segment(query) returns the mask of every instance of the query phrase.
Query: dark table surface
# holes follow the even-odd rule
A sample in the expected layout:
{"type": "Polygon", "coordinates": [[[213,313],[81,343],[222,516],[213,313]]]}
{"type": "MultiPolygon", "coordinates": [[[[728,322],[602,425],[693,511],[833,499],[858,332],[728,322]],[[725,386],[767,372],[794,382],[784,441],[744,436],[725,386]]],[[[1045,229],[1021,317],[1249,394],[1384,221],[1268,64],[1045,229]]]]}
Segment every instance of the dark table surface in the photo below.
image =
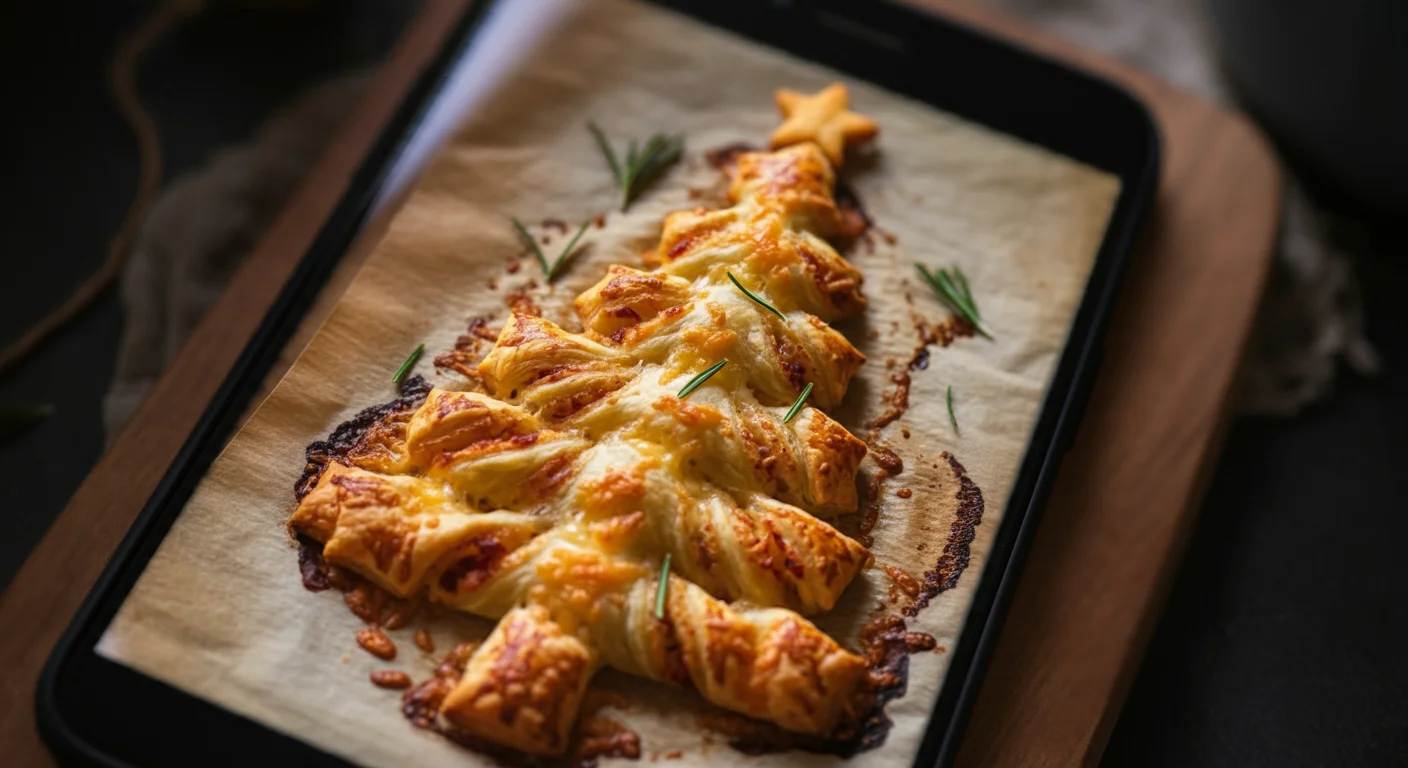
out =
{"type": "MultiPolygon", "coordinates": [[[[1361,239],[1359,270],[1369,311],[1369,333],[1385,363],[1377,378],[1342,377],[1330,398],[1293,420],[1239,418],[1233,423],[1184,564],[1105,758],[1107,766],[1408,765],[1408,560],[1399,553],[1408,537],[1408,266],[1408,242],[1382,229],[1361,239]]],[[[99,264],[137,181],[136,147],[106,95],[106,67],[120,38],[150,5],[142,2],[80,3],[26,3],[0,12],[0,97],[10,108],[3,126],[0,229],[4,234],[5,279],[0,285],[0,339],[13,339],[99,264]]],[[[247,138],[279,106],[325,76],[373,62],[386,52],[417,4],[353,0],[295,13],[212,9],[156,47],[140,74],[141,95],[160,127],[169,178],[201,165],[217,147],[247,138]]],[[[101,402],[113,372],[122,317],[112,291],[18,369],[0,379],[0,405],[52,404],[53,416],[0,444],[0,587],[7,582],[102,452],[101,402]]]]}

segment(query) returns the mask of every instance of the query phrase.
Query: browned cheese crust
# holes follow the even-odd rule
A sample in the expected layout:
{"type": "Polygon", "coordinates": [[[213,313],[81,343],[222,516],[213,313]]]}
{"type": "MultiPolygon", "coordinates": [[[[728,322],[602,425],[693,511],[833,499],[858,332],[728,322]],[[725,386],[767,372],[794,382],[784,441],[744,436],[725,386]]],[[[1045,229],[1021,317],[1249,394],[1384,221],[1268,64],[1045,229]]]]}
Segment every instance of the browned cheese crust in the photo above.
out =
{"type": "Polygon", "coordinates": [[[867,707],[867,662],[802,618],[828,609],[871,558],[866,548],[824,520],[857,509],[856,472],[867,446],[822,411],[838,405],[865,357],[827,323],[864,312],[863,277],[828,241],[847,232],[833,193],[841,149],[874,133],[874,124],[845,111],[842,87],[840,127],[815,118],[816,109],[790,96],[778,96],[789,119],[770,151],[739,153],[730,164],[732,207],[671,213],[644,270],[617,265],[574,302],[584,330],[574,334],[541,317],[512,312],[475,374],[482,391],[415,390],[362,425],[360,437],[315,446],[290,525],[297,535],[322,544],[327,563],[355,573],[400,599],[421,599],[500,621],[438,706],[439,720],[467,735],[530,753],[559,754],[565,750],[591,676],[602,666],[694,689],[712,703],[797,733],[824,736],[852,727],[867,707]],[[684,399],[682,385],[725,357],[729,363],[684,399]],[[787,410],[810,383],[810,401],[789,421],[787,410]],[[668,555],[667,595],[656,595],[668,555]],[[735,280],[770,306],[748,297],[735,280]]]}

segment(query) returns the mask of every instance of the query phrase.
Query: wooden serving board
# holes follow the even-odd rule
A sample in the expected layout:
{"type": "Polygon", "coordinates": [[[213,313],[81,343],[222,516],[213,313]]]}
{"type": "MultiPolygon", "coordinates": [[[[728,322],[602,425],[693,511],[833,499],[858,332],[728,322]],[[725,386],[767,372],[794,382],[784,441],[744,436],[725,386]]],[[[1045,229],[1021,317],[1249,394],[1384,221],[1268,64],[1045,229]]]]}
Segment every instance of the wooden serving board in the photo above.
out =
{"type": "MultiPolygon", "coordinates": [[[[923,0],[922,4],[961,22],[1032,47],[1122,83],[1153,107],[1164,138],[1162,180],[1153,214],[1116,311],[1102,369],[1076,443],[1065,459],[975,710],[959,761],[966,766],[1066,766],[1098,762],[1171,581],[1221,439],[1230,389],[1270,262],[1280,203],[1279,171],[1263,139],[1246,121],[1127,67],[1035,31],[982,6],[951,0],[923,0]]],[[[465,9],[466,0],[428,0],[349,122],[136,413],[0,599],[0,666],[8,675],[0,691],[0,751],[9,766],[53,763],[34,729],[34,687],[48,654],[348,183],[359,161],[465,9]]]]}

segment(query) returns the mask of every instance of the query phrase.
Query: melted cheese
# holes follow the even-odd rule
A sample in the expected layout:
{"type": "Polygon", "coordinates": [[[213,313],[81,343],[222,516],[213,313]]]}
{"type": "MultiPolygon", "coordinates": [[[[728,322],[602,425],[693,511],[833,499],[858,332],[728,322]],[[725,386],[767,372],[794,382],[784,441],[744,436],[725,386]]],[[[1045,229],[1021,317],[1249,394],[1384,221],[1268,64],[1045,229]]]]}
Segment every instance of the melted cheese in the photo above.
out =
{"type": "Polygon", "coordinates": [[[866,446],[818,409],[837,406],[864,357],[825,322],[863,311],[862,276],[823,239],[844,229],[832,195],[834,172],[818,145],[805,143],[772,152],[743,154],[733,168],[731,209],[670,214],[649,272],[618,266],[574,302],[585,330],[573,334],[542,318],[512,313],[478,371],[486,393],[433,391],[404,427],[404,443],[391,439],[363,469],[332,465],[297,508],[293,529],[325,543],[325,556],[403,597],[420,592],[454,609],[502,619],[441,710],[445,719],[468,732],[530,752],[561,752],[589,677],[602,664],[655,679],[691,685],[716,704],[802,732],[826,734],[847,716],[864,683],[865,663],[799,616],[828,610],[870,557],[866,549],[819,518],[856,509],[855,473],[866,446]],[[683,400],[677,393],[696,373],[726,357],[728,364],[683,400]],[[663,614],[656,616],[661,561],[668,553],[671,570],[663,614]],[[784,424],[785,412],[806,384],[814,385],[810,405],[784,424]],[[781,313],[781,318],[737,289],[730,274],[781,313]]]}

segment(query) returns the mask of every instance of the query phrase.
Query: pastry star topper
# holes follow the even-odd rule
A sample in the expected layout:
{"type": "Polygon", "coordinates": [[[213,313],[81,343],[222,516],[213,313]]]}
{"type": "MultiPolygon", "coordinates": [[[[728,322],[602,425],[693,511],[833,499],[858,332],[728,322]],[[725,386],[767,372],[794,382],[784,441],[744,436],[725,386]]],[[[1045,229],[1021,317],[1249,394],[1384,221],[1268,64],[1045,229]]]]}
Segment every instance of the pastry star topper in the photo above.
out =
{"type": "Polygon", "coordinates": [[[775,149],[808,141],[814,142],[821,147],[834,166],[839,166],[843,163],[845,146],[854,146],[878,134],[878,126],[873,120],[848,110],[848,90],[843,83],[834,83],[815,94],[810,95],[784,89],[775,92],[776,103],[785,120],[772,134],[771,147],[775,149]]]}

